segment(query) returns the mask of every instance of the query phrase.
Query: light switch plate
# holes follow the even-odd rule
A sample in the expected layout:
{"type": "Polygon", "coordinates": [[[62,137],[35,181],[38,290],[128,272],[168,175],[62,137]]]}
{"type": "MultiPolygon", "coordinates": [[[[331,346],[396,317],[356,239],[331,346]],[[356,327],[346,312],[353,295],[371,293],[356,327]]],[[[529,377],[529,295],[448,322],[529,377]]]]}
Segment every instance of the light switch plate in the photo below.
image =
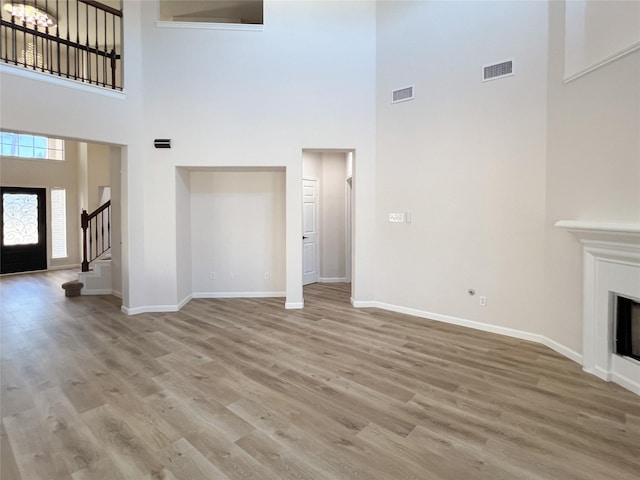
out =
{"type": "Polygon", "coordinates": [[[404,221],[404,213],[390,213],[389,216],[389,222],[396,223],[403,223],[404,221]]]}

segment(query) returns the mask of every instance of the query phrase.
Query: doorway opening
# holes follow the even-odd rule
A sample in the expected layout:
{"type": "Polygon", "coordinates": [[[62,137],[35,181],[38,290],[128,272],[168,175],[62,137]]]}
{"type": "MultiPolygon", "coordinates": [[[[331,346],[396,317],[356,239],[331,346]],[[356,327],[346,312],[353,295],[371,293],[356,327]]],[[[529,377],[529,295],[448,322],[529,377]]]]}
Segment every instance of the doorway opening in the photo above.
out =
{"type": "Polygon", "coordinates": [[[302,153],[302,199],[303,203],[302,236],[302,266],[303,286],[319,283],[340,283],[349,284],[349,291],[352,278],[352,264],[353,170],[354,152],[350,150],[320,149],[304,149],[302,153]]]}
{"type": "Polygon", "coordinates": [[[126,151],[120,146],[94,143],[80,140],[45,137],[36,132],[11,134],[18,137],[18,146],[14,149],[7,141],[7,135],[3,136],[3,149],[0,156],[3,188],[2,221],[2,257],[0,261],[1,274],[43,270],[75,270],[79,275],[83,252],[81,236],[81,210],[93,211],[108,199],[112,202],[110,224],[104,228],[111,233],[110,268],[101,268],[103,273],[110,272],[109,277],[100,278],[100,285],[96,286],[98,271],[94,270],[91,285],[85,283],[83,294],[106,293],[122,296],[122,212],[121,189],[126,151]],[[24,146],[26,140],[31,140],[31,146],[24,146]]]}

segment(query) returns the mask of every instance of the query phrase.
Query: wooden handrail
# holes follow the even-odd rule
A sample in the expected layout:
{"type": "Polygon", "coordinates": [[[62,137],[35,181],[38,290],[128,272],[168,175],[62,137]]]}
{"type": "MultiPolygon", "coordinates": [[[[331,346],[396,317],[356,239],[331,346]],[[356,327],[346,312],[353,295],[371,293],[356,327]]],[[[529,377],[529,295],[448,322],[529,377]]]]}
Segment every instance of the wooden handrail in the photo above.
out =
{"type": "Polygon", "coordinates": [[[77,0],[83,3],[92,6],[99,10],[105,11],[119,17],[123,17],[122,11],[111,7],[100,2],[93,0],[77,0]]]}
{"type": "Polygon", "coordinates": [[[110,200],[99,207],[94,211],[90,213],[83,209],[81,213],[81,222],[83,245],[82,251],[83,257],[81,268],[83,272],[89,271],[89,264],[111,248],[111,205],[110,200]],[[107,217],[107,234],[104,233],[105,220],[104,216],[106,211],[107,217]],[[100,222],[100,231],[97,229],[100,222]],[[95,238],[95,245],[92,243],[95,238]]]}
{"type": "MultiPolygon", "coordinates": [[[[111,57],[114,55],[113,51],[104,51],[96,49],[90,46],[83,45],[51,34],[44,31],[40,31],[4,20],[0,20],[0,24],[3,26],[46,40],[58,43],[62,45],[94,54],[106,57],[111,57]]],[[[115,59],[121,59],[121,55],[115,54],[115,59]]]]}

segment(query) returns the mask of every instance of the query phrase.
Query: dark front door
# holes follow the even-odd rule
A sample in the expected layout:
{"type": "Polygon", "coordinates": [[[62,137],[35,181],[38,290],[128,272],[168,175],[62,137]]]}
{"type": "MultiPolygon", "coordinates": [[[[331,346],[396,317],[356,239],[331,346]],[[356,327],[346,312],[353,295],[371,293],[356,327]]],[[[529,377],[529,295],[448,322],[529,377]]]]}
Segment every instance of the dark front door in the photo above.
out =
{"type": "Polygon", "coordinates": [[[1,213],[0,218],[2,240],[0,244],[0,273],[10,273],[42,270],[46,270],[47,266],[46,229],[46,190],[42,188],[4,187],[0,188],[1,204],[1,213]]]}

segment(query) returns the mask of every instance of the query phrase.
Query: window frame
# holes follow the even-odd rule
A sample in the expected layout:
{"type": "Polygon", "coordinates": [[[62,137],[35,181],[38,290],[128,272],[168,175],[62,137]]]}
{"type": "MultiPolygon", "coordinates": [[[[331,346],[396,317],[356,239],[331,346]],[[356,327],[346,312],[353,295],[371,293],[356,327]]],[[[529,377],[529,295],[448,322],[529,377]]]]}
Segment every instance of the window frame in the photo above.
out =
{"type": "Polygon", "coordinates": [[[68,230],[67,201],[66,189],[61,187],[54,187],[50,189],[50,218],[51,252],[51,260],[57,260],[64,259],[69,257],[68,240],[67,236],[68,230]],[[56,255],[57,249],[56,240],[64,242],[64,255],[56,255]],[[62,199],[55,199],[54,198],[54,192],[62,192],[62,199]],[[62,224],[62,228],[60,228],[62,237],[58,239],[58,224],[61,220],[62,224]],[[60,212],[58,212],[57,206],[60,200],[62,204],[60,212]],[[56,218],[58,213],[62,214],[64,217],[60,220],[56,218]]]}
{"type": "Polygon", "coordinates": [[[22,133],[4,130],[0,130],[0,157],[5,158],[10,158],[26,160],[64,162],[66,160],[65,149],[65,141],[62,139],[40,135],[22,133]]]}

